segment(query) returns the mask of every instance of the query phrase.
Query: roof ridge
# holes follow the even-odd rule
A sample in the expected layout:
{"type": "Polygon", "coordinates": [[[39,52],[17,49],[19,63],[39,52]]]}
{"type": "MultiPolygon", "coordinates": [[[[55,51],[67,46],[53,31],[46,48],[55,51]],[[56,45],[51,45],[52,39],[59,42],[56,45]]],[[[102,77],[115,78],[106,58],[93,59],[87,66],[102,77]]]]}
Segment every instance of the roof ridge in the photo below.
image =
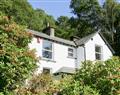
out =
{"type": "Polygon", "coordinates": [[[69,45],[75,46],[75,43],[72,41],[66,39],[60,38],[55,36],[55,37],[50,36],[44,33],[33,30],[29,29],[27,29],[28,31],[35,35],[48,39],[55,41],[61,42],[69,45]]]}

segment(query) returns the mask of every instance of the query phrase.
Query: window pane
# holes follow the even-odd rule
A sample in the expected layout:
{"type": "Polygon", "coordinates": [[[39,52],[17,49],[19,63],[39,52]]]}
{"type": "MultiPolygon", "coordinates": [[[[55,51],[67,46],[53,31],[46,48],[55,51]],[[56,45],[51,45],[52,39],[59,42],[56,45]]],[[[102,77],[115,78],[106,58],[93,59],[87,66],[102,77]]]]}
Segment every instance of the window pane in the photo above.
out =
{"type": "Polygon", "coordinates": [[[73,48],[68,48],[68,57],[73,57],[74,56],[73,53],[74,52],[73,48]]]}
{"type": "Polygon", "coordinates": [[[73,57],[73,53],[68,53],[69,58],[70,57],[73,57]]]}
{"type": "Polygon", "coordinates": [[[68,48],[69,53],[70,52],[73,52],[73,49],[72,48],[68,48]]]}
{"type": "Polygon", "coordinates": [[[99,46],[95,46],[95,51],[101,53],[101,47],[99,46]]]}
{"type": "Polygon", "coordinates": [[[43,57],[47,58],[52,59],[52,52],[44,50],[43,51],[42,53],[43,57]]]}
{"type": "Polygon", "coordinates": [[[52,50],[52,42],[44,40],[43,41],[43,49],[52,50]]]}
{"type": "Polygon", "coordinates": [[[96,54],[96,58],[97,60],[101,60],[101,54],[96,54]]]}
{"type": "Polygon", "coordinates": [[[102,47],[101,46],[97,46],[96,44],[95,49],[95,56],[97,60],[102,60],[102,47]]]}

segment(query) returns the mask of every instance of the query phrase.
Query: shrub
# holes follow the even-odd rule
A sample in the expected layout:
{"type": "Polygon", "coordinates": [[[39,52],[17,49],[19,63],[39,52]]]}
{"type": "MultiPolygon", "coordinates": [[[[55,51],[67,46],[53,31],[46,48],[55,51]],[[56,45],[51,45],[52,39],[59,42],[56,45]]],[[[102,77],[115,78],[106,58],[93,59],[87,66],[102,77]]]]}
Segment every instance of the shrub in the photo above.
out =
{"type": "Polygon", "coordinates": [[[12,20],[12,17],[3,15],[4,14],[0,13],[0,92],[3,92],[3,94],[8,95],[7,93],[9,92],[9,95],[10,95],[10,92],[13,91],[19,87],[23,84],[24,84],[25,80],[30,76],[37,66],[36,67],[37,58],[36,58],[34,50],[29,50],[28,45],[31,41],[31,37],[33,37],[27,31],[26,33],[25,27],[18,25],[12,20]]]}
{"type": "Polygon", "coordinates": [[[120,93],[120,58],[118,57],[114,57],[104,62],[102,61],[95,61],[97,62],[87,61],[82,63],[80,70],[78,70],[76,74],[71,78],[68,77],[67,80],[62,83],[61,90],[61,94],[64,95],[119,95],[120,93]]]}
{"type": "Polygon", "coordinates": [[[18,89],[17,93],[20,95],[52,95],[52,94],[54,91],[54,87],[52,87],[53,83],[53,81],[51,75],[47,74],[40,74],[38,75],[34,75],[29,81],[28,79],[28,83],[27,87],[23,87],[18,89]]]}

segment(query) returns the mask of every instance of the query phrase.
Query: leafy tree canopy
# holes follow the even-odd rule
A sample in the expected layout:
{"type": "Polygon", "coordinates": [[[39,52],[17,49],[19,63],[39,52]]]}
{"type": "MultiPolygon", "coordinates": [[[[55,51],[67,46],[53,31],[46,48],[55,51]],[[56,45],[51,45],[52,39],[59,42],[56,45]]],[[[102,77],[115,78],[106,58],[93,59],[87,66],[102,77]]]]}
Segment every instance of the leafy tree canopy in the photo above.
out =
{"type": "Polygon", "coordinates": [[[76,34],[81,37],[82,37],[89,34],[100,30],[104,35],[111,45],[112,45],[116,52],[116,55],[120,55],[120,52],[118,48],[120,45],[120,17],[119,19],[120,13],[120,3],[119,3],[115,0],[105,0],[104,4],[102,5],[101,6],[98,2],[98,0],[72,0],[70,6],[73,12],[76,16],[77,17],[73,18],[73,22],[76,22],[72,24],[74,25],[73,26],[77,29],[77,33],[76,34]]]}
{"type": "Polygon", "coordinates": [[[70,6],[73,12],[77,17],[73,19],[75,22],[76,23],[75,26],[77,29],[77,34],[75,34],[81,37],[85,36],[91,33],[95,32],[95,30],[97,30],[100,26],[100,22],[99,22],[101,10],[100,6],[97,0],[72,0],[71,3],[71,5],[70,6]]]}
{"type": "Polygon", "coordinates": [[[70,41],[70,37],[74,35],[75,33],[75,28],[72,28],[71,23],[70,17],[69,19],[67,16],[61,16],[57,19],[56,24],[56,36],[61,37],[65,39],[69,39],[70,41]]]}
{"type": "Polygon", "coordinates": [[[15,22],[22,25],[26,25],[28,28],[40,31],[46,27],[46,23],[48,22],[51,23],[49,24],[53,26],[55,25],[55,21],[52,16],[47,15],[43,10],[39,9],[33,9],[31,5],[26,1],[28,0],[0,0],[0,11],[1,11],[6,14],[6,15],[11,16],[13,17],[15,22]]]}

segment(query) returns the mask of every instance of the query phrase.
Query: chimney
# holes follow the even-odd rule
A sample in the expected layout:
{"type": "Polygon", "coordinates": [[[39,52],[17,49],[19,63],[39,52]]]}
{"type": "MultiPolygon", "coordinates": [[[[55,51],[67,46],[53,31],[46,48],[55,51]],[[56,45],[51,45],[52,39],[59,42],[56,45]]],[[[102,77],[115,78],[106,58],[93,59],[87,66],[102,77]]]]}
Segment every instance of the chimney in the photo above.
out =
{"type": "Polygon", "coordinates": [[[47,27],[43,30],[43,34],[44,33],[52,37],[54,37],[55,32],[54,27],[51,27],[48,22],[46,26],[47,27]]]}
{"type": "Polygon", "coordinates": [[[55,31],[53,27],[50,27],[50,36],[54,37],[54,35],[55,31]]]}

